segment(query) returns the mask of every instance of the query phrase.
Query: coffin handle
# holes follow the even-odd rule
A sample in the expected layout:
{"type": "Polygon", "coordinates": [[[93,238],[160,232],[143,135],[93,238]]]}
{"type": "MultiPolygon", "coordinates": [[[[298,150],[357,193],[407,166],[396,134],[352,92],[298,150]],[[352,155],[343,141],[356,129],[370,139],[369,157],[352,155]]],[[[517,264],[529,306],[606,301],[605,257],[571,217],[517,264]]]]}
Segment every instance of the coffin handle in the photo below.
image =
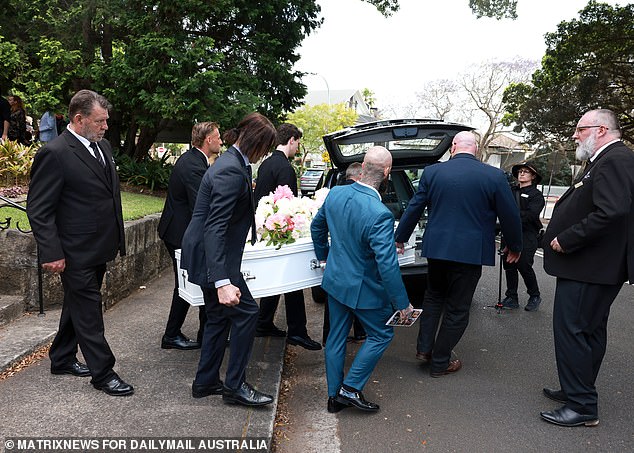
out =
{"type": "Polygon", "coordinates": [[[245,270],[247,271],[241,271],[242,274],[245,281],[253,280],[257,278],[256,277],[255,275],[251,275],[249,270],[245,270]]]}
{"type": "Polygon", "coordinates": [[[324,262],[320,262],[319,260],[315,259],[311,259],[310,264],[310,268],[311,270],[320,269],[325,269],[326,263],[324,262]]]}

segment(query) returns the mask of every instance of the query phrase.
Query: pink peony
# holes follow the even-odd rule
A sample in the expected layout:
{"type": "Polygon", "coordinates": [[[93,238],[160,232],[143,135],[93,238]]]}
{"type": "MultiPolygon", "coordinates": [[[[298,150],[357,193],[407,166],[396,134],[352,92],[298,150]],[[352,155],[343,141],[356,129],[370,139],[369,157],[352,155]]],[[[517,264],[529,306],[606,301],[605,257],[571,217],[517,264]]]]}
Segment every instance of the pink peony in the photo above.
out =
{"type": "Polygon", "coordinates": [[[271,231],[285,232],[293,229],[293,223],[290,217],[279,213],[275,213],[267,218],[265,222],[265,228],[271,231]]]}
{"type": "Polygon", "coordinates": [[[282,186],[278,186],[273,194],[273,201],[274,203],[281,199],[288,199],[290,200],[294,198],[293,192],[291,190],[288,185],[284,185],[282,186]]]}

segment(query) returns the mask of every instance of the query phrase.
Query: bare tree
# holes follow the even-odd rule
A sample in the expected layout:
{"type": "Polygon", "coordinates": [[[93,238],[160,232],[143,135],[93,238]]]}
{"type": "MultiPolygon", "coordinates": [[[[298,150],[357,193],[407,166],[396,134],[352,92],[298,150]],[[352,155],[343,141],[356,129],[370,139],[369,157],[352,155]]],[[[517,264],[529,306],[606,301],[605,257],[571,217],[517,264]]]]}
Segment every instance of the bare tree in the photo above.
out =
{"type": "Polygon", "coordinates": [[[505,111],[502,99],[505,88],[512,83],[527,82],[537,67],[537,63],[533,61],[519,58],[509,61],[488,61],[473,67],[461,74],[458,82],[468,101],[465,107],[471,109],[471,124],[481,125],[480,143],[479,143],[482,154],[482,160],[487,161],[489,153],[488,147],[493,139],[500,133],[504,131],[502,120],[505,111]]]}
{"type": "Polygon", "coordinates": [[[460,87],[456,82],[448,79],[440,79],[426,83],[421,91],[416,92],[416,97],[421,108],[428,116],[439,119],[444,121],[450,119],[447,115],[454,114],[452,120],[456,120],[456,102],[458,99],[458,91],[460,87]]]}
{"type": "Polygon", "coordinates": [[[418,112],[422,112],[423,116],[437,118],[444,121],[452,121],[472,125],[478,129],[479,145],[482,154],[481,159],[487,162],[489,155],[489,146],[492,140],[503,131],[502,119],[505,112],[502,99],[505,88],[511,83],[524,82],[528,81],[532,73],[537,67],[536,62],[518,58],[510,61],[488,61],[469,67],[458,76],[457,80],[441,79],[432,81],[424,84],[421,90],[416,93],[417,102],[416,107],[418,112]]]}

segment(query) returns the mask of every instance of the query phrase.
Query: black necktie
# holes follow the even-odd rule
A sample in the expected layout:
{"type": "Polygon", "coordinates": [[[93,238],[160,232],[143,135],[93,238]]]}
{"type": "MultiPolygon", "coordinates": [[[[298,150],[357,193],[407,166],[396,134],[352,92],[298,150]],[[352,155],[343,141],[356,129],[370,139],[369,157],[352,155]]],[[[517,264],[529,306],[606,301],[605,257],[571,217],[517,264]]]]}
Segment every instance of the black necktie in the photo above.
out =
{"type": "Polygon", "coordinates": [[[246,168],[248,176],[248,183],[249,187],[251,204],[252,212],[251,217],[252,215],[251,224],[251,244],[254,245],[257,241],[256,227],[255,220],[255,203],[253,190],[252,179],[252,168],[250,165],[246,165],[246,168]]]}
{"type": "Polygon", "coordinates": [[[91,141],[90,146],[94,153],[95,157],[102,167],[105,168],[105,162],[101,154],[97,145],[97,143],[91,141]]]}

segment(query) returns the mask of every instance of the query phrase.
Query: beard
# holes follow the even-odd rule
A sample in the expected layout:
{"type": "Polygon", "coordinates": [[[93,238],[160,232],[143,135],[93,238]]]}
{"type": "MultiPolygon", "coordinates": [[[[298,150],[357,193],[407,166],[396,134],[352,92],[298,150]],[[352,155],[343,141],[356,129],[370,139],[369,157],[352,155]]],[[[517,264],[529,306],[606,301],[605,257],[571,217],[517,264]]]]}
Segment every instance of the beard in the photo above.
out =
{"type": "Polygon", "coordinates": [[[579,143],[576,150],[575,154],[576,158],[580,161],[584,161],[589,159],[595,152],[596,138],[594,135],[589,135],[585,141],[579,143]]]}

